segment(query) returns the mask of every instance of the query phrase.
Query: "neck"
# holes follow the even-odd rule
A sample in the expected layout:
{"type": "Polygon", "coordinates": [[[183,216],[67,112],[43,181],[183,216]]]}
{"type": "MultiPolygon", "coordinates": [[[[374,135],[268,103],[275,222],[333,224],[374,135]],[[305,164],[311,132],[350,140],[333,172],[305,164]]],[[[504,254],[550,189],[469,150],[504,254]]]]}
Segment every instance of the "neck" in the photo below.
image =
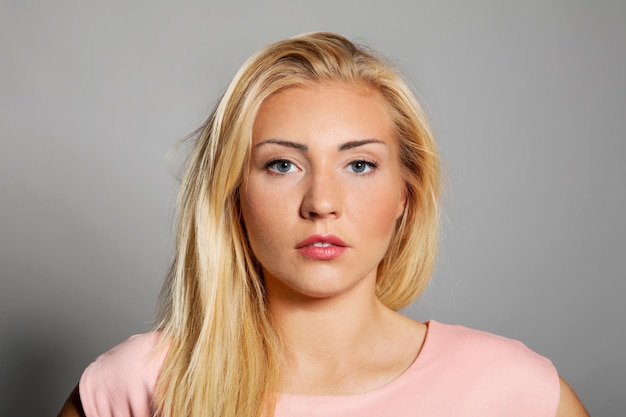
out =
{"type": "Polygon", "coordinates": [[[281,391],[295,394],[318,395],[336,395],[361,393],[382,386],[395,378],[407,369],[414,360],[422,344],[426,326],[387,308],[375,296],[374,282],[363,283],[343,293],[325,297],[308,297],[283,286],[267,282],[269,310],[283,346],[283,362],[281,374],[281,391]]]}
{"type": "Polygon", "coordinates": [[[375,341],[389,314],[395,314],[388,309],[374,296],[366,297],[349,295],[319,299],[270,299],[270,310],[275,325],[284,343],[287,355],[291,358],[296,360],[300,357],[315,358],[319,360],[329,360],[338,359],[346,355],[353,355],[356,349],[363,348],[375,341]]]}

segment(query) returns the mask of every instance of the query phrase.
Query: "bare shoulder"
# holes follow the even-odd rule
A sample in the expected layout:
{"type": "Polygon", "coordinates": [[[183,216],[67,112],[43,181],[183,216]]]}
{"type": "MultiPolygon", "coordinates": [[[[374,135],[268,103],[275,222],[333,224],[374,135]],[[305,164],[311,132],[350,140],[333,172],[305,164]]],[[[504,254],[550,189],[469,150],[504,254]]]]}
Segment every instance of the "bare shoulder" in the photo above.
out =
{"type": "Polygon", "coordinates": [[[560,399],[556,417],[589,417],[588,413],[576,394],[566,381],[562,378],[560,378],[560,399]]]}
{"type": "Polygon", "coordinates": [[[64,404],[57,417],[86,417],[84,412],[80,398],[79,390],[77,385],[71,393],[64,404]]]}

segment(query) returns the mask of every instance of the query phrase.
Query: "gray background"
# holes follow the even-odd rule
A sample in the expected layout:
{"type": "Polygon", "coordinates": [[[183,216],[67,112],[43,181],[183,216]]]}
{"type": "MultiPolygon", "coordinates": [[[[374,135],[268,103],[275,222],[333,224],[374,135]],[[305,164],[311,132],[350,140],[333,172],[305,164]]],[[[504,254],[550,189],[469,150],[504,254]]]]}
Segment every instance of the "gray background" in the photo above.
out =
{"type": "Polygon", "coordinates": [[[626,5],[617,1],[455,1],[315,1],[184,2],[146,1],[14,1],[0,2],[0,281],[0,415],[54,415],[86,365],[99,353],[153,324],[154,302],[171,256],[176,183],[165,157],[175,143],[203,121],[217,97],[244,59],[259,47],[277,39],[312,30],[329,30],[362,39],[394,60],[416,86],[432,118],[447,170],[444,228],[439,266],[427,293],[407,311],[412,317],[464,324],[519,339],[552,360],[595,416],[623,416],[626,409],[625,261],[626,253],[625,139],[626,123],[626,5]]]}

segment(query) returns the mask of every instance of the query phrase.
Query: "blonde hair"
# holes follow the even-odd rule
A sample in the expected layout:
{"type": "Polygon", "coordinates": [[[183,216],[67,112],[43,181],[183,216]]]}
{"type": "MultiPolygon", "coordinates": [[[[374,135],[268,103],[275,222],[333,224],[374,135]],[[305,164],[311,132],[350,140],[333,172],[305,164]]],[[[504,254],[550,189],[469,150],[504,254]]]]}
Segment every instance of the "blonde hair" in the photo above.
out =
{"type": "Polygon", "coordinates": [[[434,140],[425,115],[410,89],[393,66],[363,47],[358,47],[339,35],[328,33],[310,33],[271,44],[250,57],[238,72],[207,121],[197,132],[196,141],[182,182],[178,205],[178,223],[175,258],[162,293],[163,311],[159,328],[168,352],[158,380],[155,398],[156,411],[163,417],[253,417],[272,414],[279,382],[281,345],[266,308],[266,296],[256,260],[247,242],[239,208],[239,189],[249,156],[254,119],[264,100],[281,89],[314,82],[337,81],[362,85],[379,90],[389,105],[399,145],[403,179],[406,185],[407,202],[387,253],[378,268],[377,295],[387,307],[397,310],[412,302],[424,289],[434,266],[438,237],[439,162],[434,140]]]}

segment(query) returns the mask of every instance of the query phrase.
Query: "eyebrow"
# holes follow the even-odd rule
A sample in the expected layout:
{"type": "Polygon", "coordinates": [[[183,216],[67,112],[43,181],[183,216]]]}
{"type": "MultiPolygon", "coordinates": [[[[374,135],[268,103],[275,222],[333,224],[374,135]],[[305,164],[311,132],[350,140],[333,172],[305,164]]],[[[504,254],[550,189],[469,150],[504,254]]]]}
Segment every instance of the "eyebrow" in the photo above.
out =
{"type": "Polygon", "coordinates": [[[347,150],[361,146],[373,143],[377,143],[379,144],[386,145],[387,144],[383,141],[378,139],[372,139],[367,139],[361,140],[351,141],[341,144],[338,148],[339,151],[347,150]]]}
{"type": "MultiPolygon", "coordinates": [[[[291,141],[278,139],[269,139],[259,143],[254,146],[259,147],[268,144],[275,144],[299,150],[303,152],[308,152],[308,146],[306,145],[291,141]]],[[[369,144],[375,143],[385,145],[387,144],[383,141],[378,139],[369,139],[350,141],[346,142],[338,146],[338,150],[341,151],[347,150],[362,146],[369,144]]]]}
{"type": "Polygon", "coordinates": [[[263,141],[255,145],[255,147],[259,147],[263,145],[270,144],[276,144],[292,148],[297,149],[304,152],[308,151],[308,146],[298,143],[290,141],[277,139],[270,139],[263,141]]]}

